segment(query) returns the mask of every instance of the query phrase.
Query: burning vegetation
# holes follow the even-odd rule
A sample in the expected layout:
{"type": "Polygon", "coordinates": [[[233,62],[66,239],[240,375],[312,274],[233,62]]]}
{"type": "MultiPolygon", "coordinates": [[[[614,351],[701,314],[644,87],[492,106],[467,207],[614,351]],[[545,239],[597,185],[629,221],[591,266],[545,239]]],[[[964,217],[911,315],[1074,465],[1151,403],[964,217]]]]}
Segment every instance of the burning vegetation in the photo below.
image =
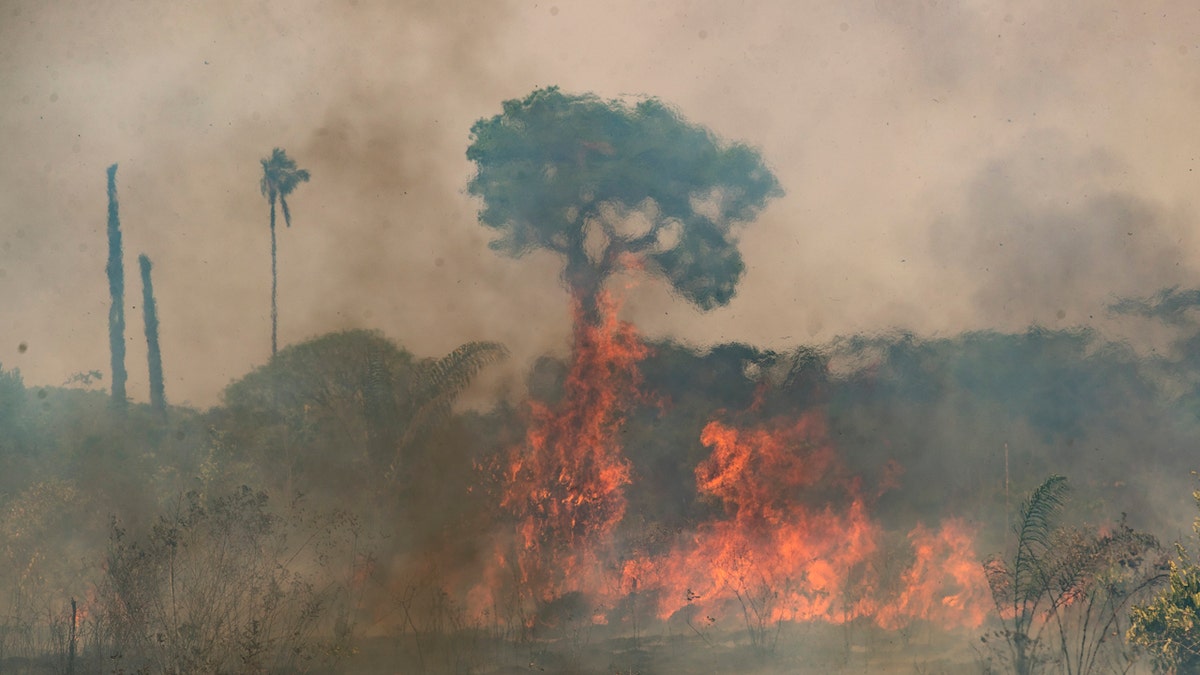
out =
{"type": "MultiPolygon", "coordinates": [[[[618,320],[611,298],[602,293],[595,304],[600,317],[594,322],[579,320],[573,353],[561,400],[553,405],[532,403],[525,443],[513,449],[502,480],[507,486],[499,504],[518,518],[518,561],[521,583],[536,602],[545,603],[570,591],[579,591],[602,579],[600,565],[610,562],[613,534],[626,514],[625,486],[631,482],[631,466],[624,454],[619,438],[628,408],[634,403],[641,382],[636,366],[647,350],[629,324],[618,320]]],[[[576,315],[584,311],[577,301],[576,315]]]]}
{"type": "MultiPolygon", "coordinates": [[[[516,595],[528,600],[532,628],[541,610],[568,594],[587,601],[593,622],[636,621],[628,598],[635,595],[661,621],[700,614],[711,623],[744,624],[756,643],[765,643],[783,622],[845,623],[863,618],[890,630],[918,621],[931,621],[948,628],[980,626],[991,606],[971,527],[951,518],[934,531],[917,524],[900,550],[886,549],[884,528],[872,518],[860,477],[852,475],[838,457],[819,412],[805,412],[797,420],[776,419],[744,429],[716,420],[705,424],[698,440],[711,454],[694,468],[694,496],[715,506],[710,517],[668,536],[634,545],[621,527],[628,506],[624,495],[634,477],[622,440],[628,408],[649,398],[640,388],[639,362],[649,353],[629,324],[617,320],[613,300],[603,294],[597,323],[581,321],[560,401],[552,405],[532,404],[526,441],[513,450],[500,483],[506,486],[501,504],[517,519],[514,552],[497,554],[495,565],[517,561],[516,589],[484,589],[492,598],[516,595]]],[[[494,569],[485,578],[505,578],[494,569]]]]}
{"type": "MultiPolygon", "coordinates": [[[[703,311],[729,303],[744,270],[736,234],[783,192],[757,150],[719,140],[656,99],[631,105],[549,88],[504,104],[503,113],[475,124],[468,156],[478,167],[468,191],[481,199],[480,223],[499,234],[492,248],[516,257],[540,248],[561,256],[574,326],[569,353],[535,365],[526,399],[501,401],[486,412],[458,410],[453,403],[478,373],[507,354],[494,342],[469,343],[440,358],[418,358],[378,332],[357,329],[279,348],[266,365],[228,385],[221,404],[206,412],[165,404],[155,305],[144,260],[147,339],[154,341],[152,405],[126,404],[123,350],[114,346],[113,401],[97,390],[27,387],[13,370],[0,375],[0,672],[641,672],[1109,672],[1148,665],[1184,673],[1196,663],[1195,566],[1182,546],[1173,560],[1150,533],[1177,527],[1192,439],[1200,429],[1200,365],[1190,347],[1200,328],[1185,329],[1178,356],[1148,360],[1087,330],[975,333],[930,340],[908,335],[853,336],[829,345],[775,353],[739,343],[700,349],[669,340],[647,341],[621,316],[617,274],[656,278],[703,311]],[[1066,500],[1068,469],[1085,499],[1066,500]],[[1134,445],[1156,461],[1136,459],[1134,445]]],[[[1113,307],[1149,320],[1200,299],[1174,290],[1113,307]]],[[[263,191],[273,205],[309,176],[277,149],[263,171],[293,171],[291,184],[263,191]]],[[[110,286],[122,288],[119,239],[113,237],[110,286]]],[[[109,173],[110,220],[116,228],[115,169],[109,173]]]]}

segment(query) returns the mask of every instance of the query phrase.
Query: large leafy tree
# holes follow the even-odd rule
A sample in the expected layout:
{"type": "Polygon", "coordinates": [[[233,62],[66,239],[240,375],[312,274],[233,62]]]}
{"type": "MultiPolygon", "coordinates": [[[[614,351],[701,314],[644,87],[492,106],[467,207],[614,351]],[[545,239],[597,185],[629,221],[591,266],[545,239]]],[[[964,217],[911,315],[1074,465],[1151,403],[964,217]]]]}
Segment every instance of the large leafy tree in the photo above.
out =
{"type": "Polygon", "coordinates": [[[478,121],[472,128],[472,142],[466,154],[479,168],[468,189],[483,200],[479,221],[501,234],[491,245],[496,250],[517,258],[535,249],[547,249],[565,257],[564,280],[586,319],[597,317],[597,299],[606,279],[622,269],[637,268],[665,278],[676,292],[705,311],[729,303],[745,267],[735,241],[736,226],[754,219],[770,198],[783,194],[777,181],[756,150],[742,144],[723,144],[708,129],[685,122],[673,109],[653,98],[631,105],[590,95],[570,95],[552,87],[536,90],[523,99],[505,101],[502,114],[478,121]]]}
{"type": "Polygon", "coordinates": [[[268,200],[270,207],[271,258],[272,276],[271,312],[272,330],[272,357],[277,353],[277,257],[276,234],[276,202],[281,205],[286,225],[290,228],[290,213],[287,198],[301,182],[307,182],[310,178],[309,171],[298,168],[296,162],[288,156],[282,148],[274,148],[270,157],[261,160],[263,173],[260,183],[261,194],[268,200]]]}

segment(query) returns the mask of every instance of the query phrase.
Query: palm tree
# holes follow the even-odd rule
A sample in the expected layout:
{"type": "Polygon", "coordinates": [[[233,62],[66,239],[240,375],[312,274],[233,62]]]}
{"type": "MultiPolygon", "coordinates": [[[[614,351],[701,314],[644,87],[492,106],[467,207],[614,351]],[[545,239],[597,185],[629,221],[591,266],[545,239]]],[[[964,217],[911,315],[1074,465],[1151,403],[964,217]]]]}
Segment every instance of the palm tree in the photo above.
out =
{"type": "Polygon", "coordinates": [[[1008,645],[1012,667],[1016,675],[1028,675],[1036,671],[1040,662],[1041,634],[1048,625],[1046,603],[1053,603],[1053,572],[1051,568],[1058,539],[1055,527],[1069,490],[1066,477],[1051,474],[1023,503],[1018,521],[1013,529],[1017,537],[1016,550],[1011,560],[995,554],[984,562],[984,571],[996,608],[1004,627],[1001,633],[1008,645]]]}
{"type": "Polygon", "coordinates": [[[263,175],[260,184],[261,193],[270,203],[271,260],[272,276],[271,310],[272,330],[271,346],[273,358],[277,351],[277,266],[275,225],[276,221],[276,205],[277,199],[282,207],[286,225],[290,228],[290,212],[286,199],[301,182],[306,182],[311,178],[308,170],[298,169],[295,161],[288,157],[282,148],[274,148],[270,157],[262,159],[263,175]]]}

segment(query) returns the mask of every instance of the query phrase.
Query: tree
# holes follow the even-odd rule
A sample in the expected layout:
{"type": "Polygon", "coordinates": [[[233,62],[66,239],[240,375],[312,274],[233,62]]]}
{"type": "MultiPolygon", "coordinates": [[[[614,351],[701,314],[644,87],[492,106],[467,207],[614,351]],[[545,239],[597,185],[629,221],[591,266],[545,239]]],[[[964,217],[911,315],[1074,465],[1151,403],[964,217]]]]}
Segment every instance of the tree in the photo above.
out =
{"type": "Polygon", "coordinates": [[[734,226],[753,220],[769,199],[783,193],[756,150],[742,144],[721,144],[708,129],[687,123],[675,111],[656,99],[646,99],[631,107],[619,101],[605,101],[593,95],[568,95],[553,87],[534,91],[524,99],[505,101],[502,114],[475,122],[467,157],[479,167],[467,190],[484,201],[479,222],[501,233],[491,248],[517,258],[535,249],[547,249],[565,257],[563,277],[586,322],[598,318],[597,298],[609,276],[624,269],[639,269],[666,278],[674,290],[704,311],[728,303],[745,268],[734,237],[734,226]]]}
{"type": "Polygon", "coordinates": [[[276,201],[281,204],[286,226],[290,228],[290,211],[286,199],[301,182],[306,182],[311,178],[308,170],[298,169],[295,161],[288,157],[282,148],[274,148],[270,157],[261,160],[263,173],[260,183],[261,194],[268,200],[270,207],[271,256],[272,278],[271,310],[272,332],[272,357],[277,353],[277,271],[276,222],[276,201]]]}
{"type": "Polygon", "coordinates": [[[232,445],[267,459],[274,475],[301,482],[305,488],[341,490],[345,484],[361,485],[370,480],[376,488],[391,490],[399,480],[406,458],[404,452],[413,450],[415,442],[450,415],[454,400],[483,368],[506,355],[503,345],[487,342],[466,343],[442,358],[418,359],[376,331],[354,330],[326,335],[285,348],[269,363],[229,386],[223,395],[229,418],[217,425],[232,445]]]}
{"type": "Polygon", "coordinates": [[[108,217],[107,222],[107,232],[109,247],[109,254],[106,269],[111,299],[109,318],[109,335],[112,375],[112,403],[118,407],[123,407],[127,404],[124,332],[125,325],[124,312],[124,287],[122,246],[116,186],[117,163],[107,168],[108,217]]]}
{"type": "Polygon", "coordinates": [[[157,311],[151,276],[152,264],[147,255],[141,253],[139,261],[143,290],[143,309],[144,327],[147,345],[150,402],[153,408],[161,413],[165,411],[165,389],[158,329],[157,311]]]}
{"type": "MultiPolygon", "coordinates": [[[[1166,586],[1145,605],[1134,606],[1131,611],[1131,623],[1126,639],[1148,650],[1160,670],[1169,673],[1200,673],[1200,563],[1192,559],[1184,546],[1176,543],[1178,560],[1168,561],[1168,581],[1166,586]]],[[[1200,536],[1200,516],[1193,523],[1193,530],[1200,536]]],[[[1200,489],[1192,493],[1196,504],[1200,508],[1200,489]]]]}

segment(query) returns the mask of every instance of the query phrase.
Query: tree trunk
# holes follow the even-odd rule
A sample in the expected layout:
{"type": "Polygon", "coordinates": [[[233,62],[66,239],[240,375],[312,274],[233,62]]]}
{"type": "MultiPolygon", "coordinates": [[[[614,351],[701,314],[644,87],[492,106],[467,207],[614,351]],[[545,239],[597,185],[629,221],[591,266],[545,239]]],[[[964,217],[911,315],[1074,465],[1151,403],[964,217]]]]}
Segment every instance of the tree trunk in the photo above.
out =
{"type": "Polygon", "coordinates": [[[277,352],[277,273],[276,240],[276,219],[275,200],[273,197],[270,201],[270,226],[271,242],[270,246],[272,282],[271,293],[271,321],[272,325],[271,340],[271,356],[275,356],[277,352]]]}
{"type": "Polygon", "coordinates": [[[121,409],[127,405],[124,332],[125,325],[124,312],[124,287],[122,247],[115,176],[116,178],[117,164],[112,164],[107,170],[108,215],[107,228],[109,255],[106,270],[108,278],[111,301],[109,316],[109,335],[112,377],[112,404],[121,409]]]}
{"type": "Polygon", "coordinates": [[[599,325],[602,319],[601,309],[599,304],[601,292],[609,272],[601,266],[590,261],[583,251],[581,243],[577,251],[569,256],[563,275],[574,304],[573,310],[578,313],[574,318],[574,328],[576,343],[580,339],[582,330],[599,325]]]}
{"type": "Polygon", "coordinates": [[[145,333],[147,344],[150,401],[153,408],[161,414],[165,413],[165,388],[159,339],[156,301],[154,297],[151,275],[151,260],[143,253],[139,259],[143,290],[143,312],[145,333]]]}

